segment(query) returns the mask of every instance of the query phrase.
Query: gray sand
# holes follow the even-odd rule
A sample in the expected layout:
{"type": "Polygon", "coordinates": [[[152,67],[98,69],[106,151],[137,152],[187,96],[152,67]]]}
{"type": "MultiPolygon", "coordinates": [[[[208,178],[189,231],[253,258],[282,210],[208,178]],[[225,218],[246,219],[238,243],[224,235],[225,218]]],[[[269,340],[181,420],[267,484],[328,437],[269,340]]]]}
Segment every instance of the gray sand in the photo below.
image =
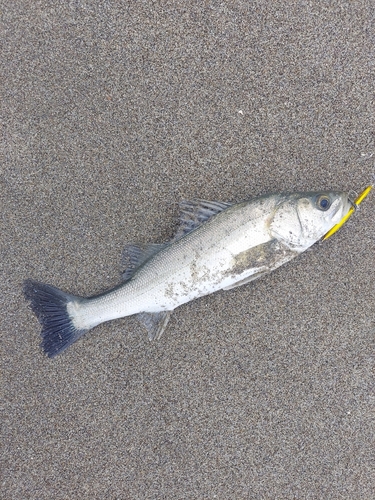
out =
{"type": "Polygon", "coordinates": [[[4,160],[1,169],[1,313],[3,393],[2,434],[2,499],[252,499],[256,498],[375,499],[374,450],[374,308],[374,193],[338,234],[267,277],[248,286],[200,299],[176,310],[163,338],[150,344],[144,330],[133,317],[101,325],[60,356],[50,361],[39,349],[39,324],[22,297],[22,280],[31,277],[80,295],[90,295],[119,283],[121,249],[128,242],[163,242],[175,231],[179,200],[193,198],[237,201],[267,192],[330,189],[361,189],[370,183],[374,170],[374,11],[372,2],[291,2],[276,6],[274,2],[162,2],[59,2],[16,0],[1,7],[4,50],[1,58],[3,85],[4,160]]]}

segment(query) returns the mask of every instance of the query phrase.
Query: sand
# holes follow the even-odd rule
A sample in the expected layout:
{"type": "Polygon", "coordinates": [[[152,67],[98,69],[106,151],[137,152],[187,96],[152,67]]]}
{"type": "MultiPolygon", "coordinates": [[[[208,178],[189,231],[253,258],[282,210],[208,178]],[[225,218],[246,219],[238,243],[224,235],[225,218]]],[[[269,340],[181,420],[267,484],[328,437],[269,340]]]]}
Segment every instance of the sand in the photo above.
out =
{"type": "Polygon", "coordinates": [[[3,133],[0,200],[2,413],[2,498],[7,499],[319,499],[375,499],[374,452],[374,346],[375,276],[374,195],[370,195],[357,213],[336,235],[265,278],[244,287],[200,299],[176,310],[163,337],[154,344],[133,317],[102,324],[56,359],[50,360],[40,350],[39,324],[21,295],[23,279],[32,278],[83,296],[99,292],[119,283],[121,252],[127,242],[164,242],[174,234],[180,200],[191,197],[234,202],[267,192],[362,189],[373,181],[374,165],[374,18],[372,2],[215,2],[58,2],[17,0],[2,6],[3,133]]]}

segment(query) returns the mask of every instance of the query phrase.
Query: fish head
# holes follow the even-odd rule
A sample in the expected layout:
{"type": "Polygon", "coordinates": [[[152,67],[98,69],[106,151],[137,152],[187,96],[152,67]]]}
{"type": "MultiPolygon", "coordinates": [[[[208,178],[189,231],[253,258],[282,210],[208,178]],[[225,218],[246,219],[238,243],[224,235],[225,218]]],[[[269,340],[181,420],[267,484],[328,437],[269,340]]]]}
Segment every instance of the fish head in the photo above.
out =
{"type": "Polygon", "coordinates": [[[282,195],[277,205],[270,224],[270,232],[272,236],[285,244],[290,248],[298,252],[302,252],[324,236],[327,232],[345,216],[354,204],[347,192],[311,192],[307,193],[299,193],[282,195]]]}

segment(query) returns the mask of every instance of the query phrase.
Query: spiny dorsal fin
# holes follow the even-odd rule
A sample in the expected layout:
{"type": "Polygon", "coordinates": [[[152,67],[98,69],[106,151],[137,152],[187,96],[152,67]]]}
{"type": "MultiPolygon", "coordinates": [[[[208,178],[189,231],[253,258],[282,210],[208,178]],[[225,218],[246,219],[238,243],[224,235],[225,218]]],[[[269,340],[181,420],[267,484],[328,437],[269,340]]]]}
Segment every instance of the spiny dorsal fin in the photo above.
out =
{"type": "Polygon", "coordinates": [[[131,244],[126,246],[123,252],[122,261],[122,267],[126,269],[123,273],[123,280],[126,281],[131,279],[137,269],[148,260],[156,254],[161,250],[167,246],[167,244],[156,244],[134,245],[131,244]]]}
{"type": "Polygon", "coordinates": [[[149,313],[143,312],[136,315],[137,319],[145,326],[148,331],[149,340],[159,340],[164,331],[170,318],[171,311],[161,311],[154,313],[149,313]]]}
{"type": "Polygon", "coordinates": [[[179,203],[180,211],[180,225],[176,234],[172,241],[182,238],[185,235],[194,230],[209,219],[215,215],[230,207],[233,204],[214,201],[200,200],[185,200],[179,203]]]}

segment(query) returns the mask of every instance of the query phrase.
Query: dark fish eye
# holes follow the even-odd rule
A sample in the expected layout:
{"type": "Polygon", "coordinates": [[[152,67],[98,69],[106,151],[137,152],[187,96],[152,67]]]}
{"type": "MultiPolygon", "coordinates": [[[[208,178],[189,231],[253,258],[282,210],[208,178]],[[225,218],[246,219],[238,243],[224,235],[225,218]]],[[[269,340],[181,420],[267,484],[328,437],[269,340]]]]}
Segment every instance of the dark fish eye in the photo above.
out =
{"type": "Polygon", "coordinates": [[[317,206],[320,210],[324,211],[328,210],[331,204],[330,198],[329,197],[325,195],[322,195],[318,197],[317,202],[317,206]]]}

